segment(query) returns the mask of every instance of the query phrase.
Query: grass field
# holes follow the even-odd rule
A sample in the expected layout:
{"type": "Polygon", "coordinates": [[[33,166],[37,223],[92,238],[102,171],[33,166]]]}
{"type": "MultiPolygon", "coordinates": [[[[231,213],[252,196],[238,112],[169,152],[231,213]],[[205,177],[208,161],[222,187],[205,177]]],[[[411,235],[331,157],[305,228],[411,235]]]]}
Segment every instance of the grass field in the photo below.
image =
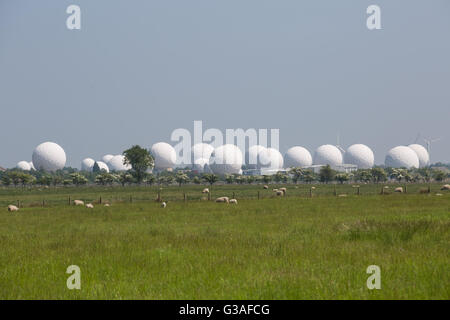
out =
{"type": "Polygon", "coordinates": [[[420,185],[408,185],[408,194],[379,195],[382,185],[361,185],[359,197],[351,185],[337,186],[336,194],[348,194],[347,198],[334,196],[334,186],[317,185],[313,197],[309,198],[310,186],[288,186],[288,198],[275,198],[260,186],[213,186],[213,197],[234,194],[239,201],[237,206],[201,201],[203,186],[166,187],[161,191],[163,199],[169,200],[167,209],[154,202],[158,187],[111,187],[57,188],[24,190],[11,188],[0,189],[0,204],[4,209],[0,213],[0,299],[450,299],[450,193],[441,191],[433,184],[431,194],[419,194],[420,185]],[[66,269],[70,264],[81,267],[81,290],[68,290],[66,269]],[[370,265],[380,265],[382,289],[368,290],[366,268],[370,265]],[[68,205],[68,196],[72,199],[112,201],[112,207],[97,206],[92,210],[68,205]],[[5,211],[8,204],[15,204],[18,199],[23,207],[17,214],[5,211]]]}

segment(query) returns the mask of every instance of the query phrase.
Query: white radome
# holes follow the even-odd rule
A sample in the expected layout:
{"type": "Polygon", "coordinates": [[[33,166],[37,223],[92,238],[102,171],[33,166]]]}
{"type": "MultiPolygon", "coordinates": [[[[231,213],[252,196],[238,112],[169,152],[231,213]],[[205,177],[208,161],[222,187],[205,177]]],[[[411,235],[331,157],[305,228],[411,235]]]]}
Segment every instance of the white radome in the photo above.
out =
{"type": "Polygon", "coordinates": [[[36,170],[32,161],[29,162],[29,163],[31,170],[35,171],[36,170]]]}
{"type": "Polygon", "coordinates": [[[37,170],[43,170],[53,172],[58,170],[63,169],[66,163],[66,155],[64,149],[57,144],[52,142],[45,142],[36,147],[33,153],[32,157],[32,161],[34,165],[37,170]]]}
{"type": "Polygon", "coordinates": [[[314,162],[313,160],[314,165],[324,165],[337,166],[342,165],[343,161],[342,153],[341,152],[336,146],[327,144],[328,145],[323,145],[317,148],[314,155],[314,162]]]}
{"type": "Polygon", "coordinates": [[[419,168],[419,159],[415,151],[409,147],[405,146],[398,146],[391,149],[388,153],[385,158],[385,164],[387,167],[398,168],[419,168]]]}
{"type": "Polygon", "coordinates": [[[213,173],[218,174],[240,174],[243,163],[243,156],[241,150],[236,146],[231,144],[227,144],[218,147],[213,151],[209,160],[209,166],[213,173]]]}
{"type": "Polygon", "coordinates": [[[430,162],[430,159],[428,151],[422,145],[416,144],[412,144],[407,147],[411,148],[417,154],[419,161],[419,167],[421,168],[429,166],[430,162]]]}
{"type": "Polygon", "coordinates": [[[200,173],[203,173],[205,170],[205,166],[208,166],[209,162],[209,159],[201,158],[197,158],[199,159],[194,160],[194,163],[192,167],[193,169],[194,170],[200,173]]]}
{"type": "Polygon", "coordinates": [[[30,171],[31,170],[31,166],[30,166],[29,162],[25,161],[21,161],[17,163],[16,168],[20,170],[26,171],[30,171]]]}
{"type": "Polygon", "coordinates": [[[267,149],[266,147],[259,145],[253,145],[248,148],[248,152],[246,152],[246,163],[248,167],[248,168],[253,169],[259,168],[260,166],[260,164],[258,162],[258,154],[262,151],[267,149]]]}
{"type": "Polygon", "coordinates": [[[312,157],[310,153],[306,148],[299,146],[296,146],[289,148],[285,155],[284,160],[284,164],[286,168],[299,167],[304,167],[311,166],[312,164],[312,157]]]}
{"type": "Polygon", "coordinates": [[[102,158],[102,162],[106,163],[107,165],[108,163],[114,156],[110,154],[106,154],[108,155],[104,155],[102,158]]]}
{"type": "Polygon", "coordinates": [[[283,168],[284,162],[283,157],[279,151],[277,149],[273,148],[266,148],[265,150],[261,150],[258,154],[258,162],[261,168],[269,169],[273,169],[274,170],[283,168]]]}
{"type": "Polygon", "coordinates": [[[204,143],[198,143],[193,146],[191,151],[193,156],[192,159],[195,164],[195,160],[200,159],[209,159],[211,155],[211,154],[214,150],[214,148],[212,145],[204,143]]]}
{"type": "Polygon", "coordinates": [[[109,168],[107,164],[101,161],[98,161],[96,162],[99,167],[100,170],[103,170],[109,173],[109,168]]]}
{"type": "Polygon", "coordinates": [[[94,167],[95,162],[96,161],[91,158],[86,158],[82,160],[81,165],[81,170],[84,171],[88,172],[92,172],[93,167],[94,167]]]}
{"type": "Polygon", "coordinates": [[[176,153],[174,148],[169,144],[164,142],[160,142],[154,144],[151,148],[151,153],[154,158],[155,169],[162,170],[174,168],[176,163],[176,153]]]}
{"type": "Polygon", "coordinates": [[[374,154],[372,150],[367,146],[363,144],[352,144],[347,150],[344,156],[344,163],[356,165],[360,169],[371,169],[374,165],[374,154]]]}
{"type": "Polygon", "coordinates": [[[109,162],[109,169],[112,171],[118,171],[118,172],[122,171],[126,171],[131,169],[131,166],[129,165],[125,165],[124,162],[124,158],[126,158],[122,155],[115,155],[109,162]]]}

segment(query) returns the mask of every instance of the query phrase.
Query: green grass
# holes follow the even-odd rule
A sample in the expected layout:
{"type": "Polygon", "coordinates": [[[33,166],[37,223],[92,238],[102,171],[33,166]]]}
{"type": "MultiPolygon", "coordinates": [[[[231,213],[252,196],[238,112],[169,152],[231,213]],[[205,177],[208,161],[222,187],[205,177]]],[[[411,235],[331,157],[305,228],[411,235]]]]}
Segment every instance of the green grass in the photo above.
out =
{"type": "Polygon", "coordinates": [[[359,197],[350,186],[338,186],[338,193],[348,193],[346,198],[335,197],[333,186],[316,186],[315,197],[309,198],[309,186],[288,186],[289,198],[272,198],[271,192],[262,190],[261,186],[213,186],[214,196],[236,194],[240,204],[236,206],[199,200],[203,186],[172,187],[162,190],[163,197],[170,200],[165,210],[153,201],[158,188],[71,188],[20,190],[0,189],[0,204],[13,203],[19,198],[26,206],[13,215],[5,210],[0,213],[0,299],[450,299],[450,193],[435,197],[438,187],[434,185],[432,194],[418,194],[419,186],[408,186],[408,194],[377,195],[381,186],[363,185],[359,197]],[[100,197],[114,200],[110,208],[98,205],[92,210],[66,205],[68,196],[94,201],[100,197]],[[81,268],[81,290],[67,290],[65,269],[73,263],[81,268]],[[381,267],[382,290],[368,290],[366,268],[374,264],[381,267]],[[188,202],[174,201],[183,197],[183,192],[187,192],[188,202]],[[37,205],[45,198],[47,207],[37,205]],[[133,204],[126,201],[133,194],[133,204]],[[263,199],[257,200],[257,190],[263,199]]]}

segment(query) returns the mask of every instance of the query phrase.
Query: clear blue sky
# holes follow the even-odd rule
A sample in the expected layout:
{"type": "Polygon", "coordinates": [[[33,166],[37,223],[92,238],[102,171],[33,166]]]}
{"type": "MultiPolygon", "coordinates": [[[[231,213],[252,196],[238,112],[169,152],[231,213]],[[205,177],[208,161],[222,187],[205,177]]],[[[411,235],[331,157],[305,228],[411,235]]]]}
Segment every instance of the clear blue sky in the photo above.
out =
{"type": "Polygon", "coordinates": [[[117,154],[133,144],[149,147],[156,141],[169,141],[172,130],[179,128],[193,129],[193,120],[202,120],[206,128],[279,128],[281,152],[295,145],[306,146],[312,153],[319,144],[335,143],[339,131],[343,147],[355,143],[365,143],[375,151],[376,163],[382,163],[387,150],[393,146],[412,143],[419,132],[424,136],[441,137],[433,146],[432,161],[450,161],[450,0],[372,0],[310,1],[288,0],[161,0],[153,1],[71,0],[0,0],[0,166],[12,167],[20,160],[31,160],[31,152],[37,144],[49,140],[61,144],[66,150],[69,165],[79,167],[81,159],[89,156],[98,159],[105,153],[117,154]],[[66,27],[66,7],[71,4],[80,5],[82,12],[82,30],[69,32],[66,27]],[[382,30],[370,31],[366,28],[366,7],[377,3],[382,9],[382,30]]]}

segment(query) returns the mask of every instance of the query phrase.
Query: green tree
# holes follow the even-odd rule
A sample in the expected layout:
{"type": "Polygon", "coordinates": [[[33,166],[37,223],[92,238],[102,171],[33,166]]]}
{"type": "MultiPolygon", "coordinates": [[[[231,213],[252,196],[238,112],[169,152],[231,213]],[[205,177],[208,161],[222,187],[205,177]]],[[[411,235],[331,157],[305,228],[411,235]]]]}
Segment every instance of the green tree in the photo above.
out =
{"type": "Polygon", "coordinates": [[[72,180],[72,183],[77,186],[84,185],[88,183],[88,179],[79,173],[73,173],[69,175],[72,180]]]}
{"type": "Polygon", "coordinates": [[[130,184],[133,182],[133,175],[127,172],[120,172],[122,173],[118,174],[117,179],[122,186],[123,188],[127,183],[130,184]]]}
{"type": "Polygon", "coordinates": [[[329,165],[328,165],[321,167],[321,168],[319,172],[319,178],[321,182],[327,183],[334,180],[336,173],[336,171],[332,169],[329,165]]]}
{"type": "Polygon", "coordinates": [[[179,184],[180,188],[182,184],[186,184],[190,180],[187,174],[186,174],[182,172],[178,172],[175,177],[175,181],[179,184]]]}
{"type": "Polygon", "coordinates": [[[444,171],[440,170],[435,170],[433,174],[433,177],[435,181],[442,182],[446,177],[446,173],[444,171]]]}
{"type": "Polygon", "coordinates": [[[293,168],[288,172],[292,175],[292,179],[295,184],[297,184],[299,180],[301,180],[304,174],[304,170],[302,168],[296,167],[294,168],[293,168]]]}
{"type": "Polygon", "coordinates": [[[194,176],[193,180],[192,180],[194,184],[200,184],[201,183],[201,179],[197,176],[194,176]]]}
{"type": "Polygon", "coordinates": [[[150,168],[153,168],[154,164],[154,160],[149,151],[137,145],[135,145],[128,149],[123,152],[124,157],[124,165],[131,165],[132,169],[131,171],[136,180],[139,184],[144,180],[146,171],[150,168]]]}
{"type": "Polygon", "coordinates": [[[101,170],[97,162],[95,162],[93,167],[92,170],[93,173],[96,174],[101,172],[101,170]]]}
{"type": "Polygon", "coordinates": [[[226,174],[228,175],[225,175],[225,179],[226,183],[231,184],[234,182],[235,178],[235,176],[230,174],[226,174]]]}
{"type": "Polygon", "coordinates": [[[311,183],[315,181],[317,181],[317,175],[311,170],[305,170],[303,175],[302,177],[302,181],[304,181],[306,183],[311,183]]]}
{"type": "Polygon", "coordinates": [[[265,184],[269,184],[272,180],[272,177],[269,175],[264,175],[263,174],[262,179],[265,184]]]}
{"type": "Polygon", "coordinates": [[[214,174],[203,174],[202,178],[212,186],[215,183],[219,180],[218,176],[214,174]]]}
{"type": "Polygon", "coordinates": [[[335,177],[336,181],[337,181],[341,184],[343,184],[345,182],[349,181],[350,177],[348,173],[337,173],[335,177]]]}
{"type": "Polygon", "coordinates": [[[376,183],[378,183],[383,182],[387,180],[387,173],[381,168],[372,168],[371,171],[372,180],[376,183]]]}
{"type": "Polygon", "coordinates": [[[145,183],[151,186],[152,185],[155,183],[156,179],[154,175],[152,174],[148,174],[145,179],[145,183]]]}

